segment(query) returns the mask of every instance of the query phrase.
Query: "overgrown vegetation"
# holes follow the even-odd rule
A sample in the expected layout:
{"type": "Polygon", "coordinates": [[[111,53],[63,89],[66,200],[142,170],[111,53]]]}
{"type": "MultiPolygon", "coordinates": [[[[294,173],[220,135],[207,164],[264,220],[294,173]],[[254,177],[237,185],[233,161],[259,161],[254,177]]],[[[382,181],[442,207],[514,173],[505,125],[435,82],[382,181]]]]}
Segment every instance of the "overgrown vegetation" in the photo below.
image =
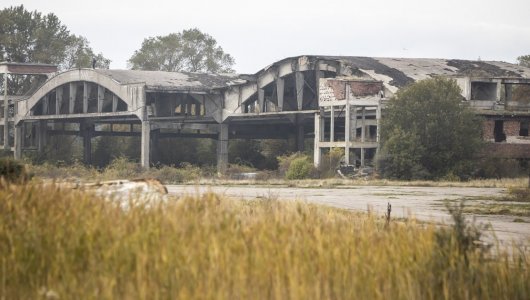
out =
{"type": "Polygon", "coordinates": [[[392,221],[387,229],[383,218],[297,202],[282,202],[274,200],[250,201],[228,200],[213,194],[197,197],[189,196],[147,205],[133,204],[125,211],[116,203],[103,200],[93,195],[49,185],[10,186],[0,192],[0,299],[36,299],[42,296],[78,299],[177,298],[244,298],[306,299],[310,298],[337,299],[527,299],[530,295],[530,266],[528,250],[513,249],[511,255],[500,250],[495,256],[479,251],[468,242],[469,235],[467,229],[441,231],[432,225],[392,221]]]}
{"type": "Polygon", "coordinates": [[[481,124],[471,109],[462,105],[461,100],[460,89],[453,79],[435,78],[416,82],[398,91],[395,98],[390,101],[381,122],[381,152],[378,159],[379,172],[385,177],[399,179],[439,179],[444,177],[465,179],[472,175],[474,154],[479,150],[482,142],[481,135],[481,124]]]}
{"type": "Polygon", "coordinates": [[[212,176],[213,171],[207,168],[201,168],[184,163],[179,166],[164,166],[154,167],[147,170],[143,169],[139,164],[124,157],[118,157],[112,161],[109,165],[102,169],[98,169],[75,162],[69,165],[63,164],[54,164],[46,163],[39,165],[29,165],[29,171],[36,176],[41,178],[65,180],[98,181],[121,179],[152,178],[157,179],[166,184],[171,184],[195,181],[202,177],[212,176]]]}

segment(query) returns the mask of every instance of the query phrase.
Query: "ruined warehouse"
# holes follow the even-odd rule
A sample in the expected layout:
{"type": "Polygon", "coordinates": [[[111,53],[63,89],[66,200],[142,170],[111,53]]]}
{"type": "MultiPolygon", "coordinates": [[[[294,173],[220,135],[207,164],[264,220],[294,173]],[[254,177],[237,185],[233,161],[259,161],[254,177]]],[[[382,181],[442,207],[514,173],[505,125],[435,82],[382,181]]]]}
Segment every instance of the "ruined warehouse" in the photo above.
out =
{"type": "Polygon", "coordinates": [[[42,151],[49,135],[77,135],[82,137],[85,163],[91,163],[91,139],[98,136],[141,136],[141,164],[146,168],[156,162],[156,151],[159,139],[181,137],[217,139],[217,166],[220,173],[225,172],[228,161],[228,143],[230,139],[295,139],[298,150],[303,150],[304,139],[314,139],[314,165],[320,164],[322,152],[335,147],[345,148],[347,164],[365,165],[375,157],[379,143],[379,122],[386,103],[399,89],[415,81],[437,76],[454,78],[462,89],[462,100],[475,109],[477,114],[484,116],[484,133],[491,155],[509,158],[530,158],[529,120],[530,116],[530,68],[502,62],[440,59],[383,58],[318,56],[299,56],[280,60],[254,74],[206,74],[179,72],[88,69],[73,69],[58,73],[55,66],[35,64],[0,63],[0,71],[6,79],[10,76],[47,75],[46,79],[23,95],[8,95],[9,88],[5,85],[1,103],[3,114],[0,129],[4,133],[0,138],[3,148],[14,152],[14,157],[19,158],[27,151],[42,151]],[[114,123],[128,125],[129,131],[112,131],[114,123]]]}

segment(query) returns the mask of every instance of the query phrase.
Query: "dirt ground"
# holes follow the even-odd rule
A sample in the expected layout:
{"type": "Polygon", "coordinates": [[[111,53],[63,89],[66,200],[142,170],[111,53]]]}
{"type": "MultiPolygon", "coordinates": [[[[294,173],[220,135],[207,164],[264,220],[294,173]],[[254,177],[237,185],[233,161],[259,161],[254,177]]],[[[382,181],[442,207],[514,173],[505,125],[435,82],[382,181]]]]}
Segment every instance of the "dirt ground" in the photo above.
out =
{"type": "MultiPolygon", "coordinates": [[[[269,198],[285,200],[297,200],[326,205],[350,210],[365,211],[370,210],[381,215],[385,213],[389,202],[392,206],[392,218],[414,217],[420,220],[447,224],[452,222],[444,206],[445,200],[458,200],[464,198],[468,199],[466,205],[476,205],[486,201],[490,198],[501,195],[506,192],[503,188],[425,187],[395,186],[357,186],[334,188],[307,188],[248,186],[209,186],[167,185],[170,194],[196,194],[210,191],[234,198],[245,199],[269,198]]],[[[496,237],[502,244],[507,245],[513,242],[530,246],[530,217],[518,217],[506,215],[470,215],[469,220],[475,219],[479,223],[491,224],[494,234],[490,234],[488,240],[492,241],[496,237]],[[517,217],[520,222],[513,222],[517,217]]]]}

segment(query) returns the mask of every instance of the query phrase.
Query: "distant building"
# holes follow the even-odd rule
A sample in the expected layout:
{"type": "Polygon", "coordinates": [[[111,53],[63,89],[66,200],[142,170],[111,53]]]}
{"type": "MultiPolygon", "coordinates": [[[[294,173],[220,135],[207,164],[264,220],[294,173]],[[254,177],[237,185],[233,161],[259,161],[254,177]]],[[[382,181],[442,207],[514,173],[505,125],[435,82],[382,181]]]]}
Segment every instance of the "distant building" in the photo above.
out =
{"type": "MultiPolygon", "coordinates": [[[[39,151],[45,143],[48,135],[75,134],[83,137],[86,161],[90,163],[91,141],[94,136],[141,135],[141,164],[146,167],[156,161],[157,140],[164,138],[184,137],[201,137],[217,139],[218,171],[222,173],[227,168],[228,140],[235,138],[291,138],[296,141],[297,149],[303,150],[304,138],[315,138],[315,164],[319,164],[321,152],[332,147],[345,147],[347,163],[365,164],[373,158],[379,146],[379,121],[384,104],[401,88],[415,81],[438,76],[453,78],[462,89],[462,100],[485,117],[484,132],[491,155],[509,158],[530,158],[530,140],[528,136],[530,113],[530,69],[509,63],[443,59],[383,58],[328,56],[299,56],[280,60],[254,74],[207,74],[176,72],[119,70],[75,69],[58,73],[50,69],[49,79],[31,94],[24,97],[7,96],[14,104],[14,145],[15,157],[20,157],[23,151],[39,151]],[[130,124],[129,132],[100,130],[102,124],[130,124]]],[[[4,131],[9,135],[9,127],[4,126],[4,131]]],[[[0,63],[0,69],[9,63],[0,63]]]]}

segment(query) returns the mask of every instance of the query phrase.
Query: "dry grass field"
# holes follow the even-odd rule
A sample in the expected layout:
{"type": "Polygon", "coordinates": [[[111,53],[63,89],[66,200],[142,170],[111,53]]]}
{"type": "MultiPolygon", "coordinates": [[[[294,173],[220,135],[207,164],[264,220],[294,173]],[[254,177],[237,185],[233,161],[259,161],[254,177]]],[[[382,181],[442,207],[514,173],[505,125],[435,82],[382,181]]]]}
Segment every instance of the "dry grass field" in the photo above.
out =
{"type": "Polygon", "coordinates": [[[131,200],[126,209],[119,203],[99,198],[93,194],[47,185],[32,184],[19,186],[11,185],[0,189],[0,299],[311,299],[530,299],[530,251],[521,248],[486,250],[476,244],[477,232],[472,226],[455,226],[445,229],[412,220],[387,222],[381,217],[299,202],[270,200],[250,201],[233,201],[214,194],[173,198],[162,202],[140,203],[131,200]]]}

